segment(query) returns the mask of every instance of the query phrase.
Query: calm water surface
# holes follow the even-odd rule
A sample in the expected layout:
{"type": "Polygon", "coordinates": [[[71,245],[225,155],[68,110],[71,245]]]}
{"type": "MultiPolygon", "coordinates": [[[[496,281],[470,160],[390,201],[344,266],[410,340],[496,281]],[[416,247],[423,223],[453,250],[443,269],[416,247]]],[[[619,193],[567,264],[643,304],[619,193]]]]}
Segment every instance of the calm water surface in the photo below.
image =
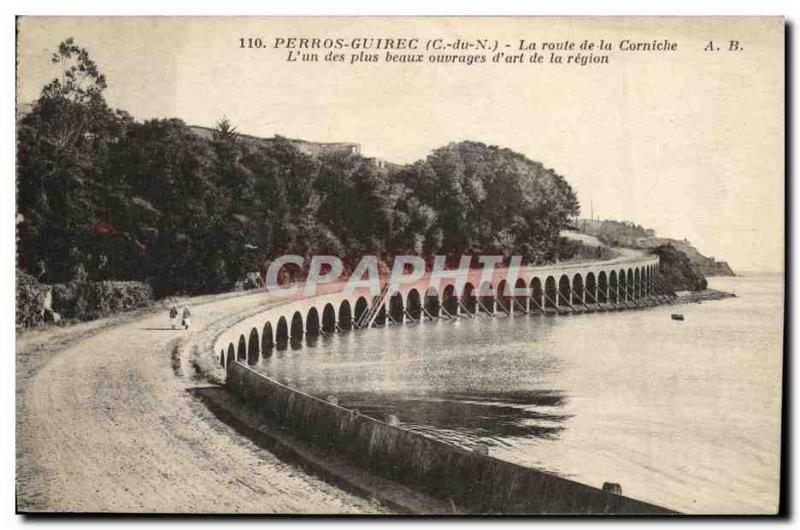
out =
{"type": "Polygon", "coordinates": [[[531,316],[461,319],[458,324],[445,321],[348,333],[319,339],[316,344],[271,355],[258,368],[283,382],[318,396],[336,395],[343,405],[384,420],[388,414],[398,415],[404,427],[468,448],[487,443],[491,455],[599,487],[606,481],[621,483],[625,495],[690,513],[760,513],[776,511],[778,495],[782,358],[782,275],[751,275],[737,278],[712,278],[709,286],[738,294],[737,298],[646,310],[557,317],[531,316]],[[669,314],[683,312],[686,321],[672,321],[669,314]]]}

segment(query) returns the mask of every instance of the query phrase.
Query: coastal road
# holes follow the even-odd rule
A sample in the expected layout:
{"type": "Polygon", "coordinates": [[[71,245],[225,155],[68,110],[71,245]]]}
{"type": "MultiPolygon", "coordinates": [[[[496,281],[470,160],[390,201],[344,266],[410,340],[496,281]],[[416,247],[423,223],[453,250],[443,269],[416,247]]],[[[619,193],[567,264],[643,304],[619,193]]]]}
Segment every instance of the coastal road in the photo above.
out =
{"type": "MultiPolygon", "coordinates": [[[[238,434],[211,414],[189,391],[204,384],[174,374],[169,353],[176,340],[189,338],[194,331],[170,330],[165,311],[138,317],[122,317],[109,324],[93,323],[24,334],[17,343],[17,508],[24,512],[268,513],[373,513],[385,511],[377,504],[349,494],[281,460],[238,434]]],[[[214,321],[264,302],[264,293],[212,297],[190,300],[194,329],[201,329],[214,321]]]]}
{"type": "MultiPolygon", "coordinates": [[[[166,309],[141,316],[127,315],[72,326],[25,333],[17,340],[17,508],[26,512],[271,513],[373,513],[386,511],[376,502],[351,495],[279,459],[235,431],[212,414],[198,398],[198,389],[216,386],[194,377],[190,354],[180,356],[180,376],[173,367],[172,351],[176,345],[196,345],[203,352],[210,332],[232,318],[273,304],[264,292],[197,297],[184,302],[192,308],[193,329],[189,331],[169,329],[166,309]]],[[[631,251],[604,264],[636,258],[631,251]]],[[[199,357],[213,363],[211,355],[199,357]]],[[[336,290],[339,286],[332,284],[325,289],[336,290]]]]}

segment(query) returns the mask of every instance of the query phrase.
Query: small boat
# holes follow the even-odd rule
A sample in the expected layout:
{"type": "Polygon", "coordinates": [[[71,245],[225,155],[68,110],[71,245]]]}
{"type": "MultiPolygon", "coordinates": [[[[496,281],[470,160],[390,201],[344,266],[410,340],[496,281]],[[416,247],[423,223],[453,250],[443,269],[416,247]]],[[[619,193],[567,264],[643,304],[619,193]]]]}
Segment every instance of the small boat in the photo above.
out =
{"type": "Polygon", "coordinates": [[[671,316],[672,320],[681,321],[685,320],[683,314],[672,314],[671,316]]]}

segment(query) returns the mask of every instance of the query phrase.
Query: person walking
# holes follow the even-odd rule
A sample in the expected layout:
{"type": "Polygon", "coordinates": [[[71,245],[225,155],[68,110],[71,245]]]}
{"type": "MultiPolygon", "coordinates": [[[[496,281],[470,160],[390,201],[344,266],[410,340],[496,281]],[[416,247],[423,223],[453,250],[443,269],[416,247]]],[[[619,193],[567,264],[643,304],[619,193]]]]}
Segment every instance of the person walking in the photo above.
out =
{"type": "Polygon", "coordinates": [[[178,315],[178,309],[174,306],[172,306],[169,312],[169,317],[171,328],[174,329],[176,328],[178,315]]]}
{"type": "Polygon", "coordinates": [[[182,319],[182,324],[184,328],[188,330],[190,326],[191,313],[188,307],[183,308],[182,319]]]}

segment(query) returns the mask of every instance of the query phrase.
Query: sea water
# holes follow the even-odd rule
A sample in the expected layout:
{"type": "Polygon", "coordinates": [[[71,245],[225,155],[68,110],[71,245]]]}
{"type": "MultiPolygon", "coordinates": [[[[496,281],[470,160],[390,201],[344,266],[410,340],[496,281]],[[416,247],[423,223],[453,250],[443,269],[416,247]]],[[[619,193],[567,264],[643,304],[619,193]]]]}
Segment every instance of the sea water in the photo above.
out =
{"type": "Polygon", "coordinates": [[[710,287],[737,294],[735,298],[642,310],[558,316],[481,317],[351,332],[322,337],[300,348],[278,351],[260,362],[258,369],[315,396],[337,395],[339,404],[383,420],[395,414],[403,427],[468,448],[486,444],[490,455],[598,487],[606,481],[620,483],[625,495],[687,513],[771,513],[777,509],[779,487],[783,313],[783,275],[753,274],[739,277],[710,279],[710,287]],[[669,318],[675,312],[685,314],[682,322],[669,318]]]}

